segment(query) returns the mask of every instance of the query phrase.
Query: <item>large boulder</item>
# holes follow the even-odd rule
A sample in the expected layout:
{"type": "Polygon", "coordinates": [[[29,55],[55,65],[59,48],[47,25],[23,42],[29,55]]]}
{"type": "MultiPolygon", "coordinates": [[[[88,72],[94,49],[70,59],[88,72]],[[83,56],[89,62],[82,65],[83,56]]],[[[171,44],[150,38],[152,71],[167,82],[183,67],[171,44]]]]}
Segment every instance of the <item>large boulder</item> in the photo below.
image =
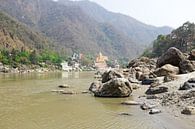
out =
{"type": "Polygon", "coordinates": [[[185,57],[182,52],[178,49],[174,47],[172,47],[168,49],[162,56],[158,58],[157,63],[157,67],[160,67],[166,64],[170,64],[176,66],[180,67],[179,66],[180,62],[184,60],[185,58],[185,57]]]}
{"type": "Polygon", "coordinates": [[[170,74],[174,75],[179,74],[179,68],[170,64],[167,64],[163,66],[162,67],[155,70],[154,73],[155,74],[159,77],[162,76],[170,75],[170,74]]]}
{"type": "Polygon", "coordinates": [[[109,81],[103,84],[98,91],[93,94],[97,97],[128,97],[132,92],[132,88],[129,81],[127,79],[121,78],[116,78],[112,79],[109,81]]]}
{"type": "Polygon", "coordinates": [[[188,60],[184,60],[180,62],[179,67],[180,67],[180,71],[183,75],[184,74],[195,71],[195,62],[193,61],[188,60]]]}
{"type": "Polygon", "coordinates": [[[123,74],[117,71],[113,70],[107,70],[109,71],[105,71],[102,75],[102,83],[104,83],[112,79],[117,78],[123,78],[124,77],[123,74]]]}

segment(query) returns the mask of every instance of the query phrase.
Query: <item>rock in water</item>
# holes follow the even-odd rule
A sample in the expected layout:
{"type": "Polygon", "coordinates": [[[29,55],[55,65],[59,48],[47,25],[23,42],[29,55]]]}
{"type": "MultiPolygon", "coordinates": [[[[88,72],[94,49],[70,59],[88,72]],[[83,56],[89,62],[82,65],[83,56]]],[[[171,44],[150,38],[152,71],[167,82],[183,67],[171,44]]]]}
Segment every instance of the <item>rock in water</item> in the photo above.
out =
{"type": "Polygon", "coordinates": [[[191,106],[187,106],[181,113],[187,115],[195,115],[195,107],[191,106]]]}
{"type": "Polygon", "coordinates": [[[166,64],[171,64],[171,65],[179,67],[180,62],[184,60],[185,58],[185,57],[182,52],[178,49],[174,47],[172,47],[168,49],[162,56],[158,58],[157,63],[157,67],[160,67],[166,64]]]}
{"type": "Polygon", "coordinates": [[[121,78],[115,78],[103,84],[101,88],[96,92],[93,94],[97,97],[128,97],[132,92],[132,88],[129,81],[127,79],[121,78]]]}
{"type": "Polygon", "coordinates": [[[66,84],[62,85],[57,86],[60,88],[71,88],[66,84]]]}
{"type": "Polygon", "coordinates": [[[143,104],[139,107],[143,110],[148,110],[156,107],[156,105],[154,105],[143,103],[145,104],[143,104]]]}
{"type": "Polygon", "coordinates": [[[125,101],[120,104],[127,105],[140,105],[140,103],[135,101],[127,100],[129,101],[125,101]]]}
{"type": "Polygon", "coordinates": [[[155,88],[150,88],[145,92],[147,95],[158,94],[168,92],[168,87],[153,87],[155,88]]]}
{"type": "Polygon", "coordinates": [[[102,83],[104,83],[112,79],[117,78],[123,78],[124,76],[120,73],[114,70],[108,70],[110,71],[105,71],[102,75],[102,83]]]}
{"type": "Polygon", "coordinates": [[[161,110],[159,109],[151,109],[149,112],[149,114],[156,114],[161,113],[161,110]]]}
{"type": "Polygon", "coordinates": [[[175,66],[168,64],[167,64],[163,66],[162,67],[157,69],[157,70],[154,71],[154,75],[155,73],[158,77],[162,76],[165,76],[170,74],[174,75],[179,74],[179,68],[175,66]]]}

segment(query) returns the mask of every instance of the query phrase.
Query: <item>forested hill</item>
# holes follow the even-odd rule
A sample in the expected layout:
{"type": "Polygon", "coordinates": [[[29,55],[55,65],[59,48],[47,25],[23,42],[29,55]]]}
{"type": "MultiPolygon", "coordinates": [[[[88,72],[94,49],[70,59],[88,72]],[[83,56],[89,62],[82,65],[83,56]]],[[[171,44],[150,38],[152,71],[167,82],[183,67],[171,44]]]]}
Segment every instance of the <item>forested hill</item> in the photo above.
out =
{"type": "Polygon", "coordinates": [[[195,48],[195,25],[194,23],[186,22],[180,27],[172,31],[170,34],[166,35],[159,35],[156,40],[154,40],[152,49],[150,51],[149,49],[144,52],[144,55],[148,56],[157,57],[161,55],[171,47],[175,47],[179,49],[183,52],[188,52],[195,48]]]}
{"type": "Polygon", "coordinates": [[[110,57],[115,58],[125,58],[123,57],[132,58],[137,57],[142,52],[144,47],[152,41],[157,35],[162,34],[166,34],[170,32],[171,28],[164,27],[160,28],[144,24],[128,16],[120,14],[110,12],[98,5],[92,2],[88,1],[77,1],[59,0],[57,3],[52,0],[0,0],[0,10],[8,14],[27,26],[41,33],[51,40],[55,49],[55,50],[61,53],[70,55],[74,52],[80,52],[86,54],[96,55],[100,51],[104,54],[110,57]]]}

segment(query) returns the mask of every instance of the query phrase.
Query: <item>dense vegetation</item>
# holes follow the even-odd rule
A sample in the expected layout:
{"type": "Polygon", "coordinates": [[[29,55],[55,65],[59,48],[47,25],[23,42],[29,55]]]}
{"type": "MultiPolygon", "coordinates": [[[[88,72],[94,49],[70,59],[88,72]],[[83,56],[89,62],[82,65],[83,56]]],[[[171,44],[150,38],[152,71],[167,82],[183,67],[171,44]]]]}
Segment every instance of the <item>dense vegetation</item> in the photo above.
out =
{"type": "Polygon", "coordinates": [[[161,55],[171,47],[175,47],[179,49],[183,52],[188,52],[194,48],[195,48],[195,25],[194,23],[186,22],[180,27],[179,28],[172,31],[171,34],[165,35],[159,35],[156,40],[155,39],[153,43],[153,47],[152,49],[148,49],[142,54],[145,56],[153,57],[157,57],[161,55]]]}
{"type": "Polygon", "coordinates": [[[35,51],[36,50],[29,52],[31,51],[21,50],[17,50],[13,49],[12,51],[5,50],[1,50],[0,53],[0,62],[1,62],[6,65],[11,65],[13,67],[17,67],[21,64],[28,65],[33,64],[37,65],[41,65],[42,63],[49,64],[53,64],[58,65],[62,62],[62,58],[56,53],[51,51],[45,50],[39,53],[35,51]]]}

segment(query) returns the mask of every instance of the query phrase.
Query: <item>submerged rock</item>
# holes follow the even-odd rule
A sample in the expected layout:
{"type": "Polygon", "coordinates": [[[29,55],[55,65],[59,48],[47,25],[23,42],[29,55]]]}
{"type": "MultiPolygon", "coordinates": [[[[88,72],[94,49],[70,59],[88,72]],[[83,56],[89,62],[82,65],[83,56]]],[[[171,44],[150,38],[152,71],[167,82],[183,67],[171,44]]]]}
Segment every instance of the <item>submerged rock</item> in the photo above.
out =
{"type": "Polygon", "coordinates": [[[60,88],[69,88],[71,87],[66,84],[62,85],[57,86],[60,88]]]}
{"type": "Polygon", "coordinates": [[[94,95],[97,97],[128,97],[132,92],[132,88],[129,81],[127,79],[121,78],[115,78],[103,84],[97,91],[98,92],[94,92],[94,95]]]}
{"type": "Polygon", "coordinates": [[[124,112],[120,113],[119,114],[119,115],[128,116],[132,116],[132,114],[124,112]]]}

